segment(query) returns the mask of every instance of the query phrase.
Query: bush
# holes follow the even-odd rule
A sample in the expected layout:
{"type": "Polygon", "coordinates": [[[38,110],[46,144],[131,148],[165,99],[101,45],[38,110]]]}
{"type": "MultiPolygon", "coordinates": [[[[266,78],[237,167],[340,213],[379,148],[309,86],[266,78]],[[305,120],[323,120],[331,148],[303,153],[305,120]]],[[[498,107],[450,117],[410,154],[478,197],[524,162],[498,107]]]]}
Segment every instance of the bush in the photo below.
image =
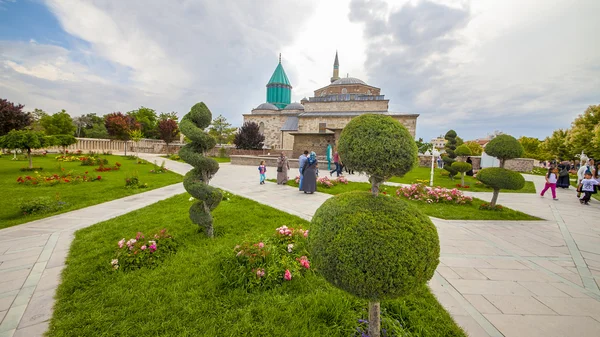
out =
{"type": "Polygon", "coordinates": [[[53,212],[65,206],[67,204],[59,199],[58,193],[55,198],[47,197],[36,197],[28,200],[22,201],[19,207],[23,215],[40,214],[53,212]]]}
{"type": "Polygon", "coordinates": [[[460,162],[456,161],[458,162],[453,162],[451,165],[451,169],[461,173],[461,185],[463,186],[465,185],[464,181],[464,177],[465,173],[466,172],[472,169],[472,165],[468,163],[464,162],[460,162]]]}
{"type": "Polygon", "coordinates": [[[225,148],[223,147],[221,147],[218,152],[219,152],[219,157],[222,158],[226,158],[227,156],[227,152],[225,148]]]}
{"type": "Polygon", "coordinates": [[[485,153],[491,156],[498,158],[500,161],[500,167],[504,167],[504,162],[509,159],[517,158],[521,157],[524,153],[524,149],[517,139],[509,135],[498,135],[487,144],[485,148],[485,153]]]}
{"type": "Polygon", "coordinates": [[[458,146],[454,152],[457,156],[468,156],[472,155],[472,151],[471,150],[467,145],[463,144],[463,145],[458,146]]]}
{"type": "Polygon", "coordinates": [[[445,147],[446,152],[448,156],[452,159],[456,158],[456,156],[455,152],[457,145],[457,133],[453,130],[449,130],[445,135],[445,137],[444,137],[447,141],[445,147]]]}
{"type": "Polygon", "coordinates": [[[448,189],[440,187],[429,187],[423,184],[418,183],[410,186],[401,187],[396,191],[396,195],[400,197],[405,197],[411,200],[417,200],[424,201],[428,203],[445,203],[468,204],[472,202],[473,198],[469,196],[465,196],[462,192],[456,189],[448,189]]]}
{"type": "Polygon", "coordinates": [[[263,148],[265,137],[264,135],[260,133],[260,128],[258,124],[254,122],[245,122],[239,130],[234,137],[234,143],[237,149],[259,150],[263,148]]]}
{"type": "Polygon", "coordinates": [[[365,114],[351,120],[342,131],[338,144],[338,151],[342,161],[349,169],[368,174],[373,185],[373,191],[377,192],[379,184],[393,176],[402,176],[411,170],[416,164],[418,160],[418,150],[414,140],[406,128],[390,116],[371,114],[365,114]]]}
{"type": "Polygon", "coordinates": [[[102,165],[106,165],[108,164],[108,160],[104,158],[91,157],[90,155],[90,157],[86,157],[81,160],[81,165],[84,166],[91,166],[102,165]]]}
{"type": "Polygon", "coordinates": [[[110,263],[113,270],[120,271],[129,271],[138,269],[144,267],[155,267],[160,260],[176,251],[176,243],[172,236],[168,234],[165,228],[158,233],[150,237],[150,240],[145,240],[143,233],[138,232],[135,238],[130,239],[126,242],[124,237],[117,244],[118,247],[114,257],[110,263]]]}
{"type": "Polygon", "coordinates": [[[451,158],[448,156],[444,156],[443,159],[444,164],[443,169],[447,171],[448,172],[448,176],[452,179],[458,172],[452,166],[453,163],[457,161],[452,158],[451,158]]]}
{"type": "Polygon", "coordinates": [[[376,301],[406,295],[425,283],[432,277],[439,262],[439,241],[436,229],[430,219],[405,201],[381,195],[375,196],[365,192],[353,192],[338,195],[327,200],[317,211],[312,220],[312,227],[309,239],[309,249],[315,266],[330,283],[361,298],[376,301]]]}
{"type": "Polygon", "coordinates": [[[495,207],[500,189],[518,190],[523,188],[525,184],[525,181],[523,177],[520,173],[501,168],[486,168],[479,171],[476,178],[486,185],[494,189],[493,196],[489,206],[495,207]]]}

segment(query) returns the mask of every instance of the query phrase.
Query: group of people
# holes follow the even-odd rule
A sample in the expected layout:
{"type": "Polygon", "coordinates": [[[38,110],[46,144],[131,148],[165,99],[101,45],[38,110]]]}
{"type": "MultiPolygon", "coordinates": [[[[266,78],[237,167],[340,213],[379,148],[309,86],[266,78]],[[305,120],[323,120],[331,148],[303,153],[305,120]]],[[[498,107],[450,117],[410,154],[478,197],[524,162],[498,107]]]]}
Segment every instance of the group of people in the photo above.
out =
{"type": "MultiPolygon", "coordinates": [[[[588,205],[592,194],[596,194],[600,183],[600,178],[599,174],[600,168],[600,163],[596,166],[593,159],[586,160],[584,159],[581,163],[577,172],[577,196],[581,204],[588,205]]],[[[551,164],[545,177],[546,183],[540,195],[543,197],[546,191],[550,189],[554,200],[559,200],[556,196],[556,187],[569,188],[570,184],[570,179],[569,172],[575,167],[574,163],[573,163],[567,161],[556,164],[551,164]]]]}

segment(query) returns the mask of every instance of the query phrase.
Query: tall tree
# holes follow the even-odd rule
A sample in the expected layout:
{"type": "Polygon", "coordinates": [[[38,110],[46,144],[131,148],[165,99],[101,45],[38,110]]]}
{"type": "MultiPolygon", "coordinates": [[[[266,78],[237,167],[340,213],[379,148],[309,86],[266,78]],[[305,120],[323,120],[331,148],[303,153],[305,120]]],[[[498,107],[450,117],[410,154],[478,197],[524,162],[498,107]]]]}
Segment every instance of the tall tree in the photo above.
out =
{"type": "Polygon", "coordinates": [[[0,148],[21,149],[27,152],[29,164],[29,168],[33,168],[32,161],[31,150],[36,149],[44,148],[56,145],[56,138],[52,136],[46,136],[43,132],[28,130],[13,130],[0,138],[0,148]]]}
{"type": "Polygon", "coordinates": [[[416,143],[419,153],[424,153],[433,149],[433,144],[426,142],[424,142],[423,138],[420,138],[414,142],[416,143]]]}
{"type": "Polygon", "coordinates": [[[158,130],[160,138],[166,143],[167,149],[167,154],[169,154],[169,144],[173,142],[177,138],[179,134],[179,129],[176,120],[169,118],[165,119],[161,119],[158,123],[158,130]]]}
{"type": "Polygon", "coordinates": [[[539,160],[543,160],[544,158],[542,150],[539,146],[543,143],[539,139],[531,137],[522,136],[518,139],[519,143],[523,146],[524,150],[523,158],[530,158],[539,160]]]}
{"type": "Polygon", "coordinates": [[[265,137],[260,132],[258,123],[253,122],[245,122],[235,135],[234,143],[237,149],[253,149],[257,150],[262,149],[265,137]]]}
{"type": "Polygon", "coordinates": [[[158,117],[155,110],[153,109],[142,106],[139,109],[128,112],[127,115],[135,118],[136,121],[140,124],[142,132],[145,138],[156,138],[156,129],[157,125],[158,117]]]}
{"type": "Polygon", "coordinates": [[[568,140],[569,138],[569,130],[558,129],[558,130],[553,131],[552,135],[546,138],[540,146],[547,159],[571,160],[575,158],[575,154],[577,153],[573,148],[568,140]]]}
{"type": "Polygon", "coordinates": [[[130,138],[130,131],[140,129],[140,125],[135,119],[135,118],[129,115],[125,115],[120,112],[116,112],[109,114],[105,115],[105,126],[109,135],[111,138],[125,141],[125,155],[127,152],[127,142],[130,138]]]}
{"type": "Polygon", "coordinates": [[[30,129],[34,131],[44,131],[44,127],[41,124],[41,119],[45,117],[50,115],[41,109],[36,108],[35,110],[30,113],[32,117],[32,122],[28,129],[30,129]]]}
{"type": "Polygon", "coordinates": [[[33,120],[31,114],[27,112],[22,111],[24,106],[20,104],[15,104],[5,99],[0,99],[0,136],[7,134],[12,130],[21,130],[25,128],[31,124],[33,120]]]}
{"type": "Polygon", "coordinates": [[[228,143],[227,142],[235,132],[236,128],[232,128],[230,123],[227,122],[226,118],[220,115],[213,120],[211,125],[209,128],[209,134],[215,138],[218,144],[228,143]]]}
{"type": "Polygon", "coordinates": [[[59,112],[52,115],[43,116],[40,120],[41,125],[43,126],[47,135],[73,135],[76,129],[76,128],[70,115],[63,109],[59,112]]]}
{"type": "Polygon", "coordinates": [[[595,129],[600,123],[600,105],[591,105],[586,109],[584,113],[578,116],[572,123],[571,129],[569,131],[568,142],[570,147],[572,147],[574,152],[579,153],[583,151],[591,158],[600,158],[600,142],[594,142],[595,134],[595,129]]]}

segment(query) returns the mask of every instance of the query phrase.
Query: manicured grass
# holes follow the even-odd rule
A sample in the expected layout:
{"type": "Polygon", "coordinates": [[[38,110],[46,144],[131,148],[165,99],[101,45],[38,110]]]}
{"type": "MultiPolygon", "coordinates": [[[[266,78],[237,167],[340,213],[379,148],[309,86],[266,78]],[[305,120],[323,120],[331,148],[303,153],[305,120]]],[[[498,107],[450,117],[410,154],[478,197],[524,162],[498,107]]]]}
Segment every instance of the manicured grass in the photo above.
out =
{"type": "MultiPolygon", "coordinates": [[[[439,203],[428,204],[417,200],[406,200],[418,208],[427,215],[438,218],[450,220],[541,220],[538,218],[506,207],[502,211],[480,210],[479,206],[487,202],[480,199],[474,198],[472,204],[459,205],[455,204],[439,203]]],[[[353,191],[370,191],[370,183],[365,183],[350,182],[347,184],[339,184],[329,188],[317,186],[317,191],[323,193],[335,195],[342,193],[353,191]]],[[[380,191],[392,195],[396,194],[397,187],[389,186],[380,186],[380,191]]],[[[294,180],[290,180],[286,185],[298,187],[294,180]]],[[[276,180],[269,179],[268,181],[276,182],[276,180]]]]}
{"type": "MultiPolygon", "coordinates": [[[[456,188],[460,190],[475,192],[492,192],[493,190],[481,184],[477,184],[478,180],[469,176],[465,176],[465,185],[469,186],[469,188],[457,187],[461,182],[460,175],[455,176],[454,181],[447,176],[442,175],[442,173],[447,173],[447,171],[440,169],[435,169],[434,178],[434,186],[438,186],[448,188],[456,188]]],[[[430,168],[421,167],[417,167],[412,170],[402,177],[392,177],[389,181],[391,182],[407,184],[411,184],[420,182],[428,185],[430,180],[430,168]]],[[[526,181],[523,189],[517,190],[501,190],[502,193],[536,193],[534,184],[530,181],[526,181]]]]}
{"type": "Polygon", "coordinates": [[[1,156],[0,161],[0,189],[5,197],[0,208],[0,229],[89,206],[181,182],[183,178],[179,175],[171,172],[160,174],[155,174],[148,172],[155,167],[150,163],[138,164],[134,161],[120,156],[102,155],[101,158],[106,158],[109,162],[108,166],[114,166],[116,161],[122,165],[119,171],[97,172],[93,170],[99,166],[81,166],[81,162],[59,162],[55,160],[56,155],[49,155],[45,157],[33,157],[33,167],[42,167],[44,173],[57,173],[59,164],[67,171],[82,174],[87,171],[93,176],[101,175],[101,181],[88,182],[73,184],[60,184],[53,186],[40,186],[22,185],[16,182],[19,176],[35,176],[35,172],[22,172],[18,169],[28,166],[27,160],[11,161],[12,156],[1,156]],[[67,204],[54,213],[23,215],[19,208],[20,202],[41,196],[58,197],[67,204]],[[147,188],[141,189],[125,189],[125,178],[135,173],[141,182],[149,184],[147,188]]]}
{"type": "MultiPolygon", "coordinates": [[[[333,287],[317,274],[308,272],[304,278],[296,278],[274,289],[249,292],[224,286],[219,264],[224,255],[233,254],[234,245],[261,235],[269,236],[281,225],[310,227],[309,223],[297,217],[237,196],[222,202],[214,212],[215,238],[209,239],[198,233],[197,227],[188,220],[189,194],[182,194],[114,219],[78,231],[71,247],[50,326],[49,336],[239,336],[353,336],[359,318],[367,318],[367,302],[357,299],[333,287]],[[158,267],[125,273],[113,272],[110,265],[118,239],[134,237],[137,231],[150,234],[166,227],[179,244],[177,253],[169,257],[158,267]]],[[[398,300],[381,302],[386,314],[400,321],[410,336],[466,336],[436,300],[425,285],[415,294],[398,300]]]]}
{"type": "MultiPolygon", "coordinates": [[[[228,157],[209,157],[215,160],[219,163],[227,163],[231,162],[231,159],[228,157]]],[[[177,156],[177,157],[166,156],[165,154],[165,156],[161,156],[161,157],[176,161],[182,162],[186,162],[177,156]]]]}

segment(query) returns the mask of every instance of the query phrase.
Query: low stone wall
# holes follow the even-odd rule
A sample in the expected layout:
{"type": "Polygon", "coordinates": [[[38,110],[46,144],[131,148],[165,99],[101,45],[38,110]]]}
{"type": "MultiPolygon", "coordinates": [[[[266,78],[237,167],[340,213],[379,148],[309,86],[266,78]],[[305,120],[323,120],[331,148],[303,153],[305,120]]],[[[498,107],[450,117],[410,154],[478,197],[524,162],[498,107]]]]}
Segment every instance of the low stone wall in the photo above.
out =
{"type": "Polygon", "coordinates": [[[535,159],[525,158],[516,158],[518,159],[513,159],[506,161],[505,166],[506,169],[508,169],[519,172],[529,172],[533,171],[535,159]]]}
{"type": "Polygon", "coordinates": [[[226,156],[239,155],[253,156],[274,155],[278,155],[283,151],[288,157],[292,155],[292,150],[269,149],[259,150],[250,150],[236,149],[235,146],[229,145],[218,145],[212,149],[208,151],[207,155],[212,156],[220,156],[220,149],[223,148],[225,149],[226,156]]]}
{"type": "MultiPolygon", "coordinates": [[[[241,165],[254,166],[258,167],[260,164],[260,162],[264,160],[267,168],[272,167],[277,167],[277,157],[273,156],[258,156],[236,155],[230,156],[232,165],[241,165]]],[[[298,159],[289,159],[288,157],[288,161],[291,168],[299,168],[298,159]]]]}

